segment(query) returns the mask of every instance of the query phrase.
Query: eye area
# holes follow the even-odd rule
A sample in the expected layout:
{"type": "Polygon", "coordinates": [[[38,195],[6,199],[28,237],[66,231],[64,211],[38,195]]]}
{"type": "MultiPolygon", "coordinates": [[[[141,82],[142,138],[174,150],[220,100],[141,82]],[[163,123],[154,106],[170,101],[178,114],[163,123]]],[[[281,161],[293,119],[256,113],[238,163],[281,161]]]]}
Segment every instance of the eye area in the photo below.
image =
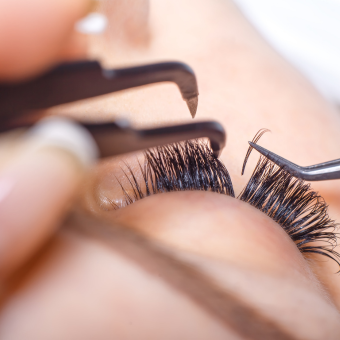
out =
{"type": "Polygon", "coordinates": [[[215,157],[207,144],[201,141],[187,141],[181,144],[175,144],[156,148],[153,150],[147,150],[144,155],[145,158],[143,166],[138,160],[139,169],[143,179],[143,186],[141,186],[130,166],[126,163],[126,170],[122,170],[128,179],[132,191],[132,195],[128,194],[123,185],[121,186],[125,196],[125,201],[126,205],[130,204],[138,200],[154,194],[177,191],[186,191],[197,190],[210,191],[235,197],[233,186],[228,171],[219,159],[215,157]]]}
{"type": "Polygon", "coordinates": [[[116,224],[137,230],[148,237],[170,247],[191,252],[248,267],[259,268],[272,273],[282,273],[294,270],[305,271],[306,264],[300,252],[285,231],[271,219],[260,211],[248,204],[229,196],[212,192],[200,191],[183,191],[152,195],[145,199],[139,200],[122,209],[108,213],[107,217],[116,224]]]}
{"type": "MultiPolygon", "coordinates": [[[[162,193],[184,191],[208,191],[228,196],[235,197],[233,186],[228,171],[221,161],[215,157],[207,144],[203,141],[198,140],[160,147],[145,152],[143,157],[137,156],[132,164],[124,162],[119,165],[121,174],[111,176],[110,191],[114,185],[114,191],[120,193],[119,197],[114,198],[110,192],[106,194],[97,187],[97,202],[101,209],[113,211],[123,208],[149,196],[162,193]]],[[[320,254],[333,260],[340,266],[340,256],[334,249],[337,243],[336,224],[328,215],[327,206],[323,199],[304,182],[295,178],[266,159],[261,157],[248,183],[237,198],[249,204],[264,213],[281,226],[295,244],[302,254],[311,253],[320,254]]]]}
{"type": "Polygon", "coordinates": [[[95,200],[102,210],[116,210],[124,207],[136,201],[154,194],[178,191],[194,190],[199,191],[211,191],[235,197],[233,186],[228,171],[222,162],[214,156],[209,146],[203,141],[188,141],[184,143],[165,146],[146,151],[145,153],[135,155],[122,161],[112,161],[102,164],[99,171],[94,176],[100,179],[93,185],[95,200]]]}
{"type": "Polygon", "coordinates": [[[333,260],[340,266],[340,254],[334,250],[337,244],[337,235],[336,230],[337,224],[328,216],[328,207],[323,198],[316,192],[311,189],[310,185],[301,180],[294,177],[284,170],[278,167],[268,159],[261,156],[253,173],[247,185],[238,196],[239,199],[250,204],[264,213],[280,225],[295,243],[300,251],[305,254],[308,253],[320,254],[333,260]]]}

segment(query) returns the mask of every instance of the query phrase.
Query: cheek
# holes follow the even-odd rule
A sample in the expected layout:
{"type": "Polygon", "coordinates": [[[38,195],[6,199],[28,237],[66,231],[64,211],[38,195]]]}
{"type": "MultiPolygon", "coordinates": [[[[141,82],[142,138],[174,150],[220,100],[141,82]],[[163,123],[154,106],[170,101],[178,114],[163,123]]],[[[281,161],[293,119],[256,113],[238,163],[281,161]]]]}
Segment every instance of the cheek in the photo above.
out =
{"type": "Polygon", "coordinates": [[[217,322],[213,320],[202,310],[157,277],[149,275],[143,268],[143,263],[135,263],[97,242],[66,231],[58,234],[44,255],[21,283],[7,299],[1,310],[0,327],[1,338],[10,339],[162,339],[177,339],[179,334],[183,334],[185,339],[229,339],[229,333],[217,322]]]}
{"type": "Polygon", "coordinates": [[[302,272],[308,276],[309,272],[306,262],[295,245],[281,227],[261,212],[247,204],[230,197],[208,192],[177,192],[173,193],[155,195],[137,202],[130,206],[115,212],[108,213],[108,217],[116,223],[135,228],[149,236],[174,247],[245,266],[250,266],[262,270],[274,272],[302,272]]]}

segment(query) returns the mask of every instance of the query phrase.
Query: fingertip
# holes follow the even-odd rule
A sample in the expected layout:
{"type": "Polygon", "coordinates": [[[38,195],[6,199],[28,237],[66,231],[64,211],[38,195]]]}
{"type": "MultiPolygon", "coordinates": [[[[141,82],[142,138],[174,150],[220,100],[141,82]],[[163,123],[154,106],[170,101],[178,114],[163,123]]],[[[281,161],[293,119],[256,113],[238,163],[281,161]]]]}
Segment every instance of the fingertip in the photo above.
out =
{"type": "Polygon", "coordinates": [[[27,1],[21,0],[14,0],[0,3],[0,79],[7,81],[15,81],[30,77],[50,67],[62,57],[66,55],[63,51],[67,50],[74,30],[74,23],[88,12],[91,2],[87,0],[75,0],[71,1],[63,0],[44,1],[38,0],[27,1]]]}

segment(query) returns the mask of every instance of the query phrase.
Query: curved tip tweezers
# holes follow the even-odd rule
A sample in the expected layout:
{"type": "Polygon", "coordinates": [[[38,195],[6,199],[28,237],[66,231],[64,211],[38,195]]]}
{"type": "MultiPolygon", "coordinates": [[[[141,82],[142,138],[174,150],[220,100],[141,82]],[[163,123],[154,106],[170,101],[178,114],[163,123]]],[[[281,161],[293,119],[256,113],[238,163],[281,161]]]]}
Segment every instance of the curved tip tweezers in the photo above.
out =
{"type": "Polygon", "coordinates": [[[118,155],[154,147],[187,140],[207,137],[209,139],[211,148],[215,156],[219,156],[226,143],[226,132],[220,123],[214,121],[210,121],[168,126],[151,129],[133,129],[126,120],[122,120],[111,123],[95,124],[82,124],[91,134],[95,140],[100,152],[100,158],[118,155]]]}
{"type": "Polygon", "coordinates": [[[106,94],[126,89],[149,84],[161,82],[172,82],[176,83],[180,90],[183,98],[187,104],[193,118],[196,114],[198,99],[198,90],[196,78],[194,73],[190,66],[180,62],[166,62],[128,68],[112,69],[102,69],[99,63],[95,61],[86,61],[63,64],[37,78],[22,83],[14,84],[8,83],[4,84],[0,84],[0,124],[4,123],[19,116],[29,115],[26,111],[42,109],[79,100],[106,94]]]}
{"type": "Polygon", "coordinates": [[[307,181],[319,181],[336,179],[340,179],[340,159],[330,161],[310,166],[303,167],[295,164],[280,156],[252,142],[248,142],[253,148],[277,165],[289,173],[293,176],[307,181]]]}

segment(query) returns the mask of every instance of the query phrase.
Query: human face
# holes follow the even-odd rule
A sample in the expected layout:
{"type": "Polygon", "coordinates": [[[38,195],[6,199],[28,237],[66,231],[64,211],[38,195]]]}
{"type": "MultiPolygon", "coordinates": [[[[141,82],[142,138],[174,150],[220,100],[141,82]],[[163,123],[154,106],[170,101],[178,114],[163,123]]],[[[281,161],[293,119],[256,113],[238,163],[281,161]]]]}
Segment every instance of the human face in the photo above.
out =
{"type": "MultiPolygon", "coordinates": [[[[237,194],[248,180],[239,175],[248,142],[261,127],[269,128],[272,132],[261,139],[261,144],[298,164],[305,165],[337,158],[340,125],[336,111],[323,100],[309,84],[264,43],[230,1],[185,0],[181,1],[150,1],[149,33],[150,40],[134,49],[127,47],[116,56],[108,52],[100,40],[92,52],[99,54],[106,65],[173,59],[184,61],[193,67],[197,75],[200,93],[197,119],[214,119],[220,121],[228,132],[227,145],[221,157],[231,176],[237,194]]],[[[272,322],[279,330],[292,336],[310,339],[337,338],[339,333],[340,278],[333,274],[337,269],[331,261],[319,261],[318,257],[310,256],[307,261],[279,225],[264,214],[247,204],[230,197],[208,192],[176,192],[151,196],[118,211],[102,211],[97,202],[111,193],[116,197],[122,194],[112,173],[119,176],[119,159],[103,161],[95,171],[97,187],[106,193],[90,190],[85,195],[85,207],[96,215],[137,231],[164,246],[168,256],[194,267],[231,296],[236,296],[241,305],[245,305],[263,317],[265,326],[272,322]]],[[[128,338],[172,338],[184,334],[189,338],[241,338],[245,336],[233,321],[223,323],[206,308],[207,304],[193,303],[189,291],[175,289],[163,273],[144,269],[152,260],[130,256],[126,261],[126,251],[116,246],[109,250],[99,241],[90,241],[64,230],[37,271],[42,275],[21,292],[28,298],[34,296],[35,287],[46,287],[46,280],[42,278],[44,272],[58,266],[60,282],[55,287],[61,302],[67,301],[66,286],[78,291],[70,316],[83,309],[91,310],[85,315],[86,327],[76,333],[95,331],[89,326],[101,316],[101,334],[115,336],[123,334],[128,338]],[[117,321],[111,326],[112,314],[117,321]],[[63,258],[57,257],[62,249],[63,258]]],[[[103,120],[125,114],[137,127],[182,122],[189,118],[189,113],[176,88],[172,85],[159,85],[114,95],[66,108],[65,113],[88,119],[95,111],[103,120]]],[[[317,183],[313,184],[330,206],[330,214],[335,220],[340,217],[338,185],[336,181],[330,183],[317,183]]],[[[40,299],[36,304],[36,315],[32,315],[33,320],[45,310],[41,307],[47,300],[40,299]]],[[[256,161],[253,154],[244,177],[248,177],[256,161]]],[[[58,306],[58,300],[47,296],[48,306],[58,306]]],[[[205,281],[201,275],[198,285],[205,281]]]]}

